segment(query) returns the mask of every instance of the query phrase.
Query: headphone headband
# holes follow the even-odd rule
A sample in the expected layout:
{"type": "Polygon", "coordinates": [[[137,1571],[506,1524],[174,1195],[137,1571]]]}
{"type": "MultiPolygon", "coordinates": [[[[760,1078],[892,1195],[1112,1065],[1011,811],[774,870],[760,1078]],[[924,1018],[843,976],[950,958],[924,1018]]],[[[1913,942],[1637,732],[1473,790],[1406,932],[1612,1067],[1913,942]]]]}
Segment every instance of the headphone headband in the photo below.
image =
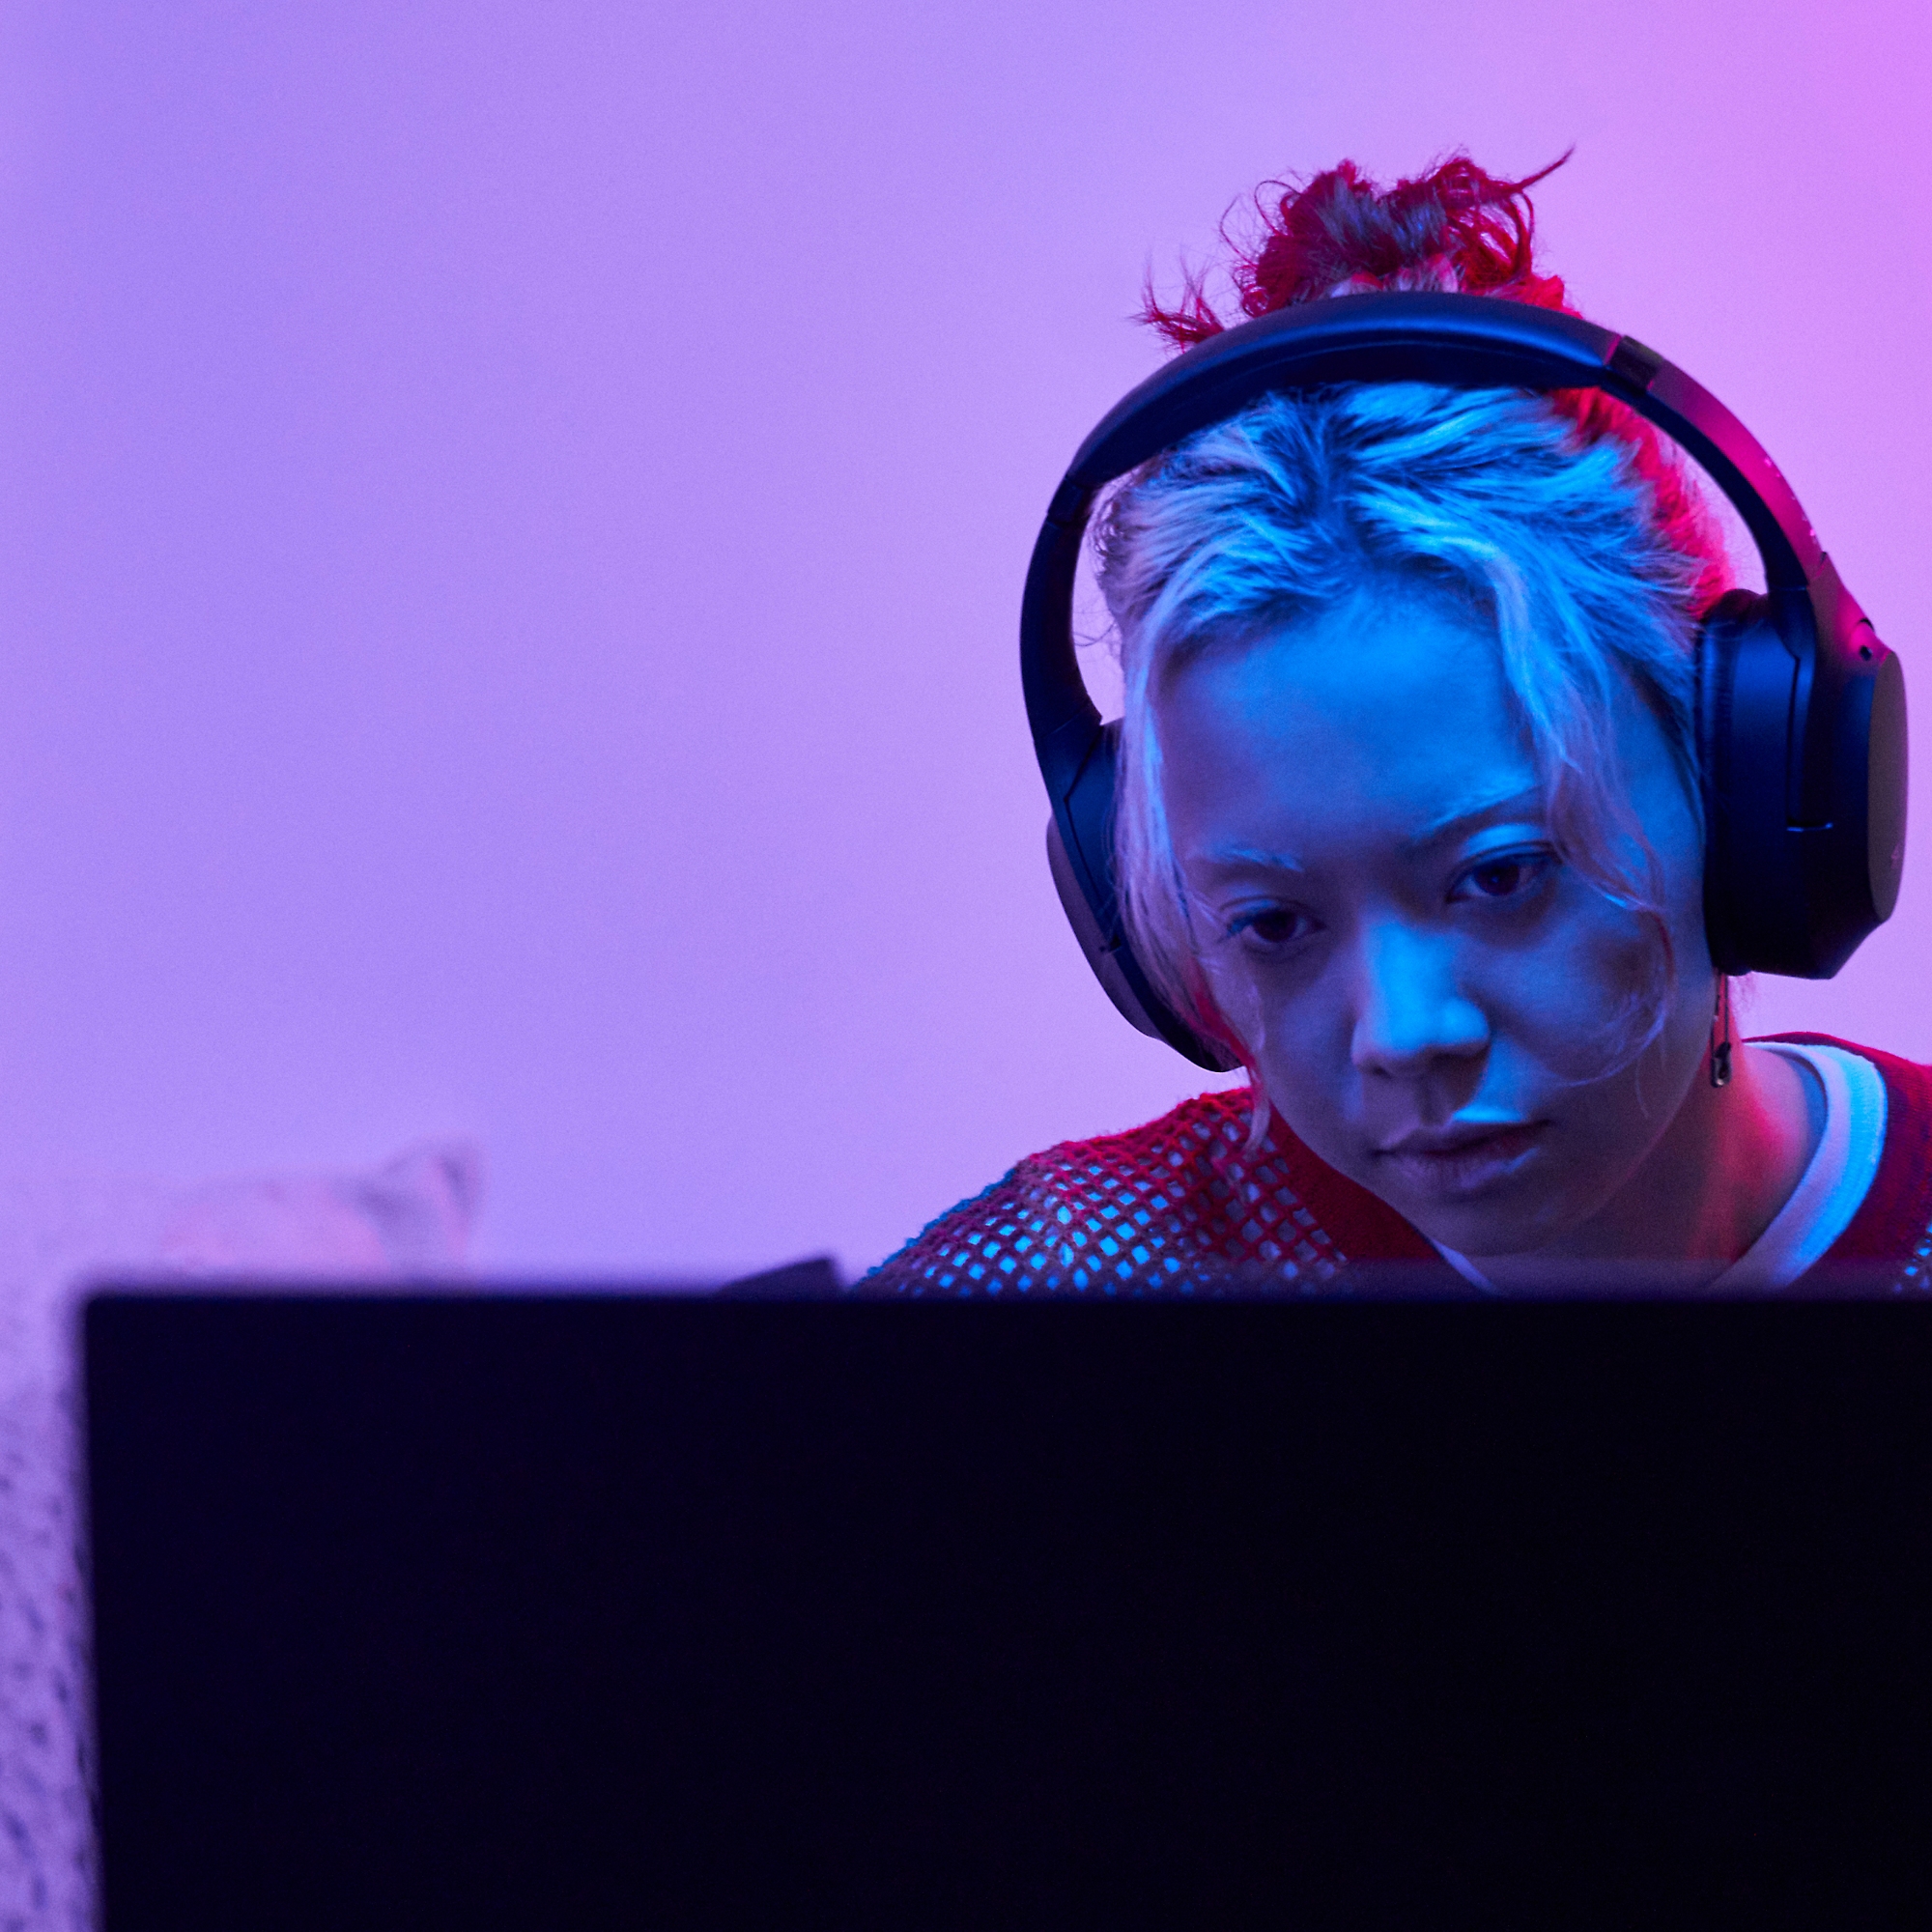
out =
{"type": "Polygon", "coordinates": [[[1046,643],[1032,620],[1064,595],[1068,611],[1080,540],[1098,491],[1156,454],[1267,395],[1356,384],[1424,383],[1446,388],[1602,389],[1639,412],[1686,450],[1728,497],[1754,538],[1771,589],[1807,590],[1824,561],[1822,548],[1797,497],[1766,451],[1740,420],[1702,385],[1640,343],[1572,315],[1504,298],[1452,294],[1395,292],[1336,298],[1297,305],[1230,328],[1176,357],[1116,405],[1081,445],[1052,499],[1029,575],[1023,617],[1023,666],[1030,721],[1040,743],[1072,719],[1095,719],[1068,639],[1065,653],[1035,652],[1026,642],[1046,643]]]}

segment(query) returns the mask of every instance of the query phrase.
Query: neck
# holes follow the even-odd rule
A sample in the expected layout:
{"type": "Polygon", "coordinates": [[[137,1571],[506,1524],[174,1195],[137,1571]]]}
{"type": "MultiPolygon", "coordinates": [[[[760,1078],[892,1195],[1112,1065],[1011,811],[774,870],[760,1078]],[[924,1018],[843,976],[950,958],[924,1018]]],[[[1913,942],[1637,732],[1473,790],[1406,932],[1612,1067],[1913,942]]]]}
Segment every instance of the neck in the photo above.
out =
{"type": "Polygon", "coordinates": [[[1713,1280],[1751,1248],[1795,1190],[1823,1135],[1824,1094],[1810,1071],[1770,1048],[1741,1044],[1733,1048],[1733,1079],[1719,1090],[1700,1072],[1665,1133],[1629,1182],[1590,1220],[1543,1249],[1479,1261],[1483,1273],[1502,1287],[1548,1283],[1553,1270],[1586,1272],[1638,1259],[1691,1287],[1713,1280]]]}

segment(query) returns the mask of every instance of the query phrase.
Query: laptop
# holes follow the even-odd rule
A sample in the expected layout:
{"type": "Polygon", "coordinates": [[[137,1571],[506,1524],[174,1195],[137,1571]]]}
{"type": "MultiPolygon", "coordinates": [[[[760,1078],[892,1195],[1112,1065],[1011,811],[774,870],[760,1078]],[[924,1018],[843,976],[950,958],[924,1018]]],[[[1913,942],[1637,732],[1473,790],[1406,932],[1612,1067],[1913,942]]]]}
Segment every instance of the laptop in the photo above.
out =
{"type": "Polygon", "coordinates": [[[84,1315],[106,1932],[389,1932],[389,1928],[1281,1926],[1923,1922],[1932,1833],[1932,1304],[1893,1302],[1310,1299],[926,1303],[818,1295],[101,1293],[84,1315]]]}

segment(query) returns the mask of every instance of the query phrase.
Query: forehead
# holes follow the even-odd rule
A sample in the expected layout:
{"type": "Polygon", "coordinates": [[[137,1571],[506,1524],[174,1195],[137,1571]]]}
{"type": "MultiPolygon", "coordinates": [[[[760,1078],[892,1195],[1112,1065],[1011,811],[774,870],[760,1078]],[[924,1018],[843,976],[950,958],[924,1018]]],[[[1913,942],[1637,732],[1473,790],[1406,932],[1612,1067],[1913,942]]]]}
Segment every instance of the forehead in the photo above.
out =
{"type": "Polygon", "coordinates": [[[1181,857],[1193,846],[1227,841],[1410,840],[1468,803],[1533,787],[1537,771],[1512,707],[1493,635],[1480,619],[1445,601],[1409,594],[1371,596],[1246,642],[1213,647],[1173,674],[1156,702],[1168,810],[1181,857]]]}

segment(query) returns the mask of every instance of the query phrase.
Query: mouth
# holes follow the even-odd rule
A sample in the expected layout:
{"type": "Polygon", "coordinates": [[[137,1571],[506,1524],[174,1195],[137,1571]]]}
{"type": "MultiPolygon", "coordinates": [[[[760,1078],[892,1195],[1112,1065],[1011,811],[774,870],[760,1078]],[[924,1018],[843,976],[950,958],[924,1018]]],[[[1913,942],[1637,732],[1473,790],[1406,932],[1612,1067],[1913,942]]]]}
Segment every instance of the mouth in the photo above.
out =
{"type": "Polygon", "coordinates": [[[1546,1123],[1533,1122],[1435,1135],[1415,1135],[1376,1152],[1408,1190],[1435,1200],[1463,1200],[1478,1195],[1513,1178],[1538,1152],[1546,1123]]]}

